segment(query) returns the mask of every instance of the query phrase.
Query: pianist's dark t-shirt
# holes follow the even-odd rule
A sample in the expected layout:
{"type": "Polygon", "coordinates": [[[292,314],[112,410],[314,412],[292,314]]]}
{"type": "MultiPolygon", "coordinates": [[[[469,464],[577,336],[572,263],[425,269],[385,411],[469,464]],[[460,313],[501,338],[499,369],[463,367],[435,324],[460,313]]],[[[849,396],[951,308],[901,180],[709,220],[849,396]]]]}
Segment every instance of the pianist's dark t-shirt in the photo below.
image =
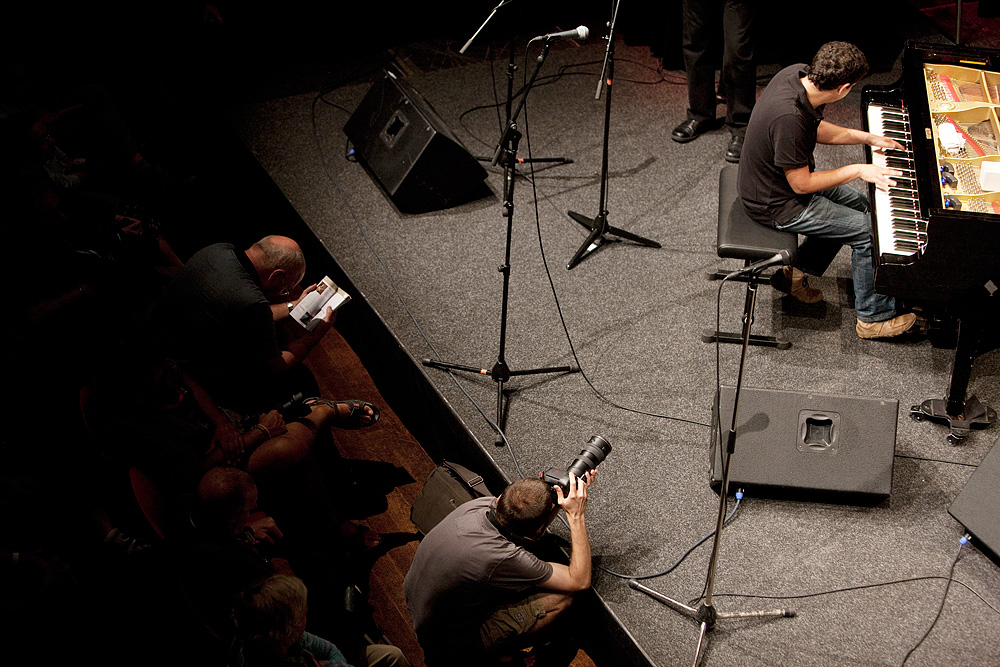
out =
{"type": "Polygon", "coordinates": [[[748,213],[757,222],[770,226],[787,223],[804,210],[812,194],[798,195],[791,189],[784,172],[785,168],[797,168],[808,165],[811,172],[815,167],[813,156],[819,123],[823,118],[823,107],[815,108],[809,103],[806,91],[800,80],[804,75],[805,64],[797,64],[785,68],[775,75],[755,105],[747,129],[739,167],[738,190],[748,213]]]}

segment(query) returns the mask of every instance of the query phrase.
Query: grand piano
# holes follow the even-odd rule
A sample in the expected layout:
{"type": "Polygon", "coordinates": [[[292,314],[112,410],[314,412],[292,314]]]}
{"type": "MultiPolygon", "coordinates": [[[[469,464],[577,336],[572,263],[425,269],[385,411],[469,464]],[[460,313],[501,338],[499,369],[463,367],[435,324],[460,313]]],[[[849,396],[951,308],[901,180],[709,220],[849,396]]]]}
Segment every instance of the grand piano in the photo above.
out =
{"type": "Polygon", "coordinates": [[[868,86],[862,90],[862,115],[866,131],[896,139],[906,150],[875,151],[866,146],[866,161],[902,170],[895,186],[886,191],[870,185],[876,292],[899,298],[921,310],[933,323],[949,322],[957,333],[955,360],[945,397],[928,399],[911,408],[911,416],[949,424],[948,442],[955,445],[974,428],[987,427],[996,420],[996,411],[967,393],[974,359],[978,353],[986,327],[1000,309],[1000,95],[1000,51],[924,43],[908,42],[904,50],[902,78],[887,86],[868,86]]]}

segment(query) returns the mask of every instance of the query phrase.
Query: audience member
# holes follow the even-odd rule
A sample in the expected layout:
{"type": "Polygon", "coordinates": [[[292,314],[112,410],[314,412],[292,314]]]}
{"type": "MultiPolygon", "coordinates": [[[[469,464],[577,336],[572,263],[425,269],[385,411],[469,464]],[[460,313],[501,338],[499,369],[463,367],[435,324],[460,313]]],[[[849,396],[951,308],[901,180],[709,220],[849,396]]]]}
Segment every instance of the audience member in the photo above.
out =
{"type": "MultiPolygon", "coordinates": [[[[156,329],[166,354],[179,362],[183,371],[199,383],[217,404],[240,413],[265,412],[297,393],[313,396],[318,394],[314,381],[300,363],[332,326],[334,318],[331,309],[313,331],[303,330],[282,345],[276,325],[287,318],[300,297],[293,297],[305,273],[305,259],[297,243],[284,236],[266,236],[242,252],[227,243],[213,244],[194,254],[180,273],[166,288],[155,315],[156,329]]],[[[374,421],[374,412],[364,405],[361,424],[374,421]]]]}
{"type": "Polygon", "coordinates": [[[530,642],[543,642],[556,621],[564,617],[572,602],[574,594],[589,588],[591,579],[591,556],[585,521],[588,488],[593,479],[593,470],[580,480],[571,474],[566,496],[560,486],[552,487],[538,478],[521,479],[508,486],[500,496],[477,499],[462,504],[437,525],[421,541],[404,582],[406,601],[417,635],[430,667],[477,664],[530,642]],[[572,550],[569,565],[541,560],[527,548],[541,538],[561,507],[566,514],[570,529],[572,550]]]}
{"type": "Polygon", "coordinates": [[[66,165],[36,112],[22,112],[0,120],[0,180],[10,191],[0,204],[12,245],[32,249],[31,253],[12,253],[13,270],[34,276],[13,296],[14,304],[24,315],[19,334],[26,337],[55,317],[72,315],[83,303],[94,307],[103,298],[119,319],[130,308],[145,301],[183,264],[162,234],[157,218],[119,197],[69,185],[78,177],[74,172],[60,172],[52,165],[66,165]],[[66,187],[59,186],[59,179],[66,181],[66,187]]]}
{"type": "Polygon", "coordinates": [[[320,665],[324,667],[351,667],[351,664],[369,667],[408,667],[408,662],[397,647],[383,644],[368,644],[349,664],[343,653],[333,643],[306,631],[308,606],[306,585],[299,578],[285,575],[272,575],[255,583],[237,595],[233,607],[233,616],[236,632],[230,659],[230,667],[283,667],[295,665],[320,665]]]}
{"type": "Polygon", "coordinates": [[[234,633],[230,611],[234,596],[259,580],[274,574],[299,575],[314,590],[313,605],[316,624],[348,654],[362,648],[369,619],[361,617],[365,610],[359,607],[348,609],[345,605],[345,595],[356,593],[353,564],[339,537],[317,525],[309,535],[286,533],[273,518],[255,510],[258,496],[257,487],[250,475],[238,468],[212,468],[203,475],[198,485],[194,505],[181,520],[187,522],[187,537],[176,541],[185,589],[204,622],[219,636],[229,639],[234,633]]]}
{"type": "Polygon", "coordinates": [[[98,444],[108,456],[126,466],[139,466],[171,499],[193,490],[204,471],[216,466],[229,465],[245,469],[258,483],[286,473],[307,461],[313,446],[322,441],[332,444],[325,431],[329,426],[353,428],[361,425],[360,406],[367,405],[377,417],[378,409],[362,401],[335,401],[314,397],[286,405],[283,412],[272,409],[249,424],[234,425],[227,414],[218,408],[194,380],[181,373],[176,364],[149,351],[135,350],[124,358],[122,364],[109,364],[88,397],[88,409],[98,444]],[[222,436],[235,432],[235,437],[229,441],[222,436]]]}

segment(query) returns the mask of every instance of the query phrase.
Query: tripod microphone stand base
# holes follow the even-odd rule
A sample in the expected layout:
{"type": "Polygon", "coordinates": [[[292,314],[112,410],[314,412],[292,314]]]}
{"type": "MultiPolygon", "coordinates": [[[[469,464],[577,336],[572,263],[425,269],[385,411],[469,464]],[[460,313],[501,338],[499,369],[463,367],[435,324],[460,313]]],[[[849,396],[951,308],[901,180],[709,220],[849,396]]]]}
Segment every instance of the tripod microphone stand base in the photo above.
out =
{"type": "Polygon", "coordinates": [[[699,622],[700,632],[693,665],[698,665],[703,655],[704,641],[707,632],[713,630],[717,619],[775,617],[795,617],[796,611],[789,609],[781,609],[739,612],[721,612],[716,610],[714,606],[703,604],[696,608],[675,600],[647,587],[635,580],[629,580],[629,587],[646,594],[678,612],[699,622]]]}
{"type": "Polygon", "coordinates": [[[567,264],[567,269],[571,269],[592,253],[606,241],[605,235],[609,234],[626,239],[647,247],[662,248],[661,244],[657,242],[609,225],[607,223],[607,214],[602,214],[595,218],[591,218],[570,210],[567,214],[574,220],[591,231],[587,238],[567,264]]]}
{"type": "MultiPolygon", "coordinates": [[[[544,157],[542,158],[518,158],[517,161],[519,164],[532,163],[546,163],[567,164],[571,164],[574,162],[572,158],[562,157],[544,157]]],[[[476,160],[484,162],[493,162],[493,156],[474,156],[476,160]]]]}
{"type": "MultiPolygon", "coordinates": [[[[564,366],[548,367],[532,369],[516,370],[509,369],[504,361],[497,361],[492,369],[439,361],[426,358],[420,360],[423,366],[449,371],[455,370],[492,377],[497,384],[496,425],[498,429],[503,429],[503,386],[511,377],[538,374],[561,373],[572,373],[579,372],[580,368],[575,364],[564,366]]],[[[501,448],[505,443],[503,437],[498,433],[493,444],[501,448]]]]}

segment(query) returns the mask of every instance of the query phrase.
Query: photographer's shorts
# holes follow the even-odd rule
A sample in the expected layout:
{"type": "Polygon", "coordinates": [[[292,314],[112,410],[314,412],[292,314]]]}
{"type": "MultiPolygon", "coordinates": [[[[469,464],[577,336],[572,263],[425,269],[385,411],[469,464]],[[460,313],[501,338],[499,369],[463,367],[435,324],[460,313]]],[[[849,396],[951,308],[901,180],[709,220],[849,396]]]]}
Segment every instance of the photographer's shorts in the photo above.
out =
{"type": "Polygon", "coordinates": [[[516,637],[524,634],[539,620],[545,617],[547,613],[541,600],[547,593],[537,593],[499,608],[483,623],[480,629],[480,638],[483,646],[487,651],[502,646],[516,637]]]}

